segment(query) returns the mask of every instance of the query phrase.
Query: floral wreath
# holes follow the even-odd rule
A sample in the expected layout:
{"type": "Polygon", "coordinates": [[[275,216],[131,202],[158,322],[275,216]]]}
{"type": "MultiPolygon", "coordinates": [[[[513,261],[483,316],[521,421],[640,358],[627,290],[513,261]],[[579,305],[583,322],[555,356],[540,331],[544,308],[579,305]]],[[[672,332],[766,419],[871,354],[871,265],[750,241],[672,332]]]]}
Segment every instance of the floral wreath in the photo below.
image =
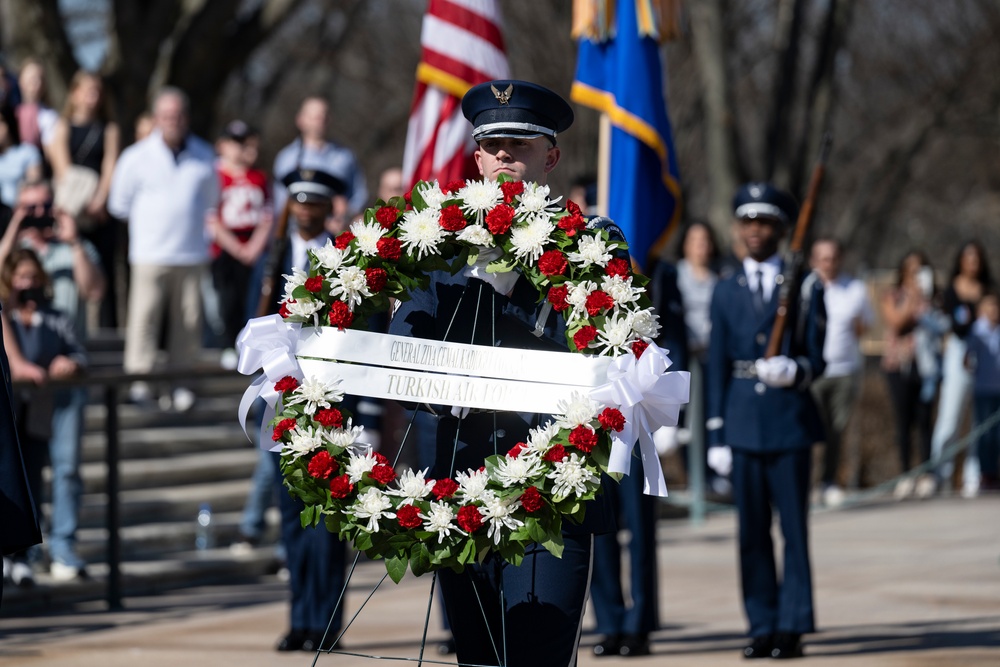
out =
{"type": "MultiPolygon", "coordinates": [[[[481,469],[457,473],[454,479],[428,479],[427,471],[395,470],[386,457],[360,442],[362,430],[339,404],[345,395],[336,382],[287,376],[274,385],[282,404],[271,426],[286,487],[306,505],[300,516],[304,527],[321,523],[371,558],[384,558],[389,576],[398,583],[408,566],[416,576],[445,566],[458,572],[492,551],[514,565],[521,563],[527,545],[537,542],[556,555],[562,555],[562,520],[582,521],[585,504],[600,491],[601,475],[607,471],[613,434],[625,429],[624,413],[578,393],[560,405],[561,415],[532,431],[509,451],[489,457],[481,469]]],[[[606,230],[590,229],[578,205],[550,200],[548,186],[502,178],[498,181],[465,181],[444,185],[421,181],[406,196],[380,201],[334,240],[310,253],[310,271],[295,269],[287,281],[279,313],[286,321],[309,326],[366,329],[370,316],[390,309],[390,298],[406,301],[411,290],[427,287],[431,271],[445,270],[456,273],[483,255],[497,258],[486,267],[491,274],[517,270],[537,288],[540,298],[565,319],[568,350],[591,354],[639,357],[660,328],[644,287],[648,279],[632,273],[628,260],[613,256],[628,245],[610,239],[606,230]]]]}

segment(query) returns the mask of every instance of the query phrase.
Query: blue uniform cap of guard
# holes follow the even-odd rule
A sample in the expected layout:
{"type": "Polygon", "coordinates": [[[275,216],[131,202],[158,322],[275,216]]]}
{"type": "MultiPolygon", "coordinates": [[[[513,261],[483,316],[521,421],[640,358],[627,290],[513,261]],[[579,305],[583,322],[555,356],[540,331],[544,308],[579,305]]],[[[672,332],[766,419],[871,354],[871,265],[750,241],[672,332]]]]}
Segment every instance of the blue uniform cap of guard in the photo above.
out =
{"type": "Polygon", "coordinates": [[[300,168],[291,172],[282,179],[282,183],[286,186],[290,198],[301,203],[318,202],[330,199],[336,195],[346,193],[347,189],[344,181],[322,170],[300,168]]]}
{"type": "Polygon", "coordinates": [[[733,199],[734,218],[745,220],[776,220],[788,225],[796,220],[798,213],[798,205],[794,197],[768,183],[758,182],[752,182],[741,186],[737,191],[733,199]]]}
{"type": "Polygon", "coordinates": [[[530,82],[515,80],[495,80],[474,86],[463,96],[462,107],[464,115],[473,125],[473,138],[478,142],[488,138],[529,138],[546,137],[555,145],[557,135],[570,127],[574,119],[573,109],[561,96],[544,87],[530,82]]]}

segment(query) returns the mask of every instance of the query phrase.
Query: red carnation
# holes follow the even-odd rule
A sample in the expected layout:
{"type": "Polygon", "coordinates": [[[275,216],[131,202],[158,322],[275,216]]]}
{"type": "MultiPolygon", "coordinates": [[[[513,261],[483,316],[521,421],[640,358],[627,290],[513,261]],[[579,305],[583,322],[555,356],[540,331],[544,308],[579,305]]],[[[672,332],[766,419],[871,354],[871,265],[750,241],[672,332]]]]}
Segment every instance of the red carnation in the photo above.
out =
{"type": "Polygon", "coordinates": [[[354,316],[347,304],[341,301],[335,301],[331,306],[329,316],[330,325],[336,327],[341,330],[348,328],[353,321],[354,316]]]}
{"type": "Polygon", "coordinates": [[[293,391],[300,385],[297,379],[291,376],[285,376],[274,384],[274,390],[278,392],[284,392],[293,391]]]}
{"type": "Polygon", "coordinates": [[[611,309],[614,305],[614,301],[607,293],[600,290],[596,290],[589,294],[586,300],[585,305],[587,311],[590,316],[596,316],[603,310],[611,309]]]}
{"type": "Polygon", "coordinates": [[[619,432],[623,430],[626,421],[623,414],[617,408],[606,407],[598,417],[601,426],[606,430],[612,430],[619,432]]]}
{"type": "Polygon", "coordinates": [[[412,190],[410,190],[406,192],[403,196],[408,208],[413,205],[412,204],[412,190]]]}
{"type": "Polygon", "coordinates": [[[578,350],[585,350],[589,345],[597,336],[598,331],[593,325],[588,325],[583,327],[574,334],[573,340],[578,350]]]}
{"type": "Polygon", "coordinates": [[[628,261],[622,258],[614,258],[609,261],[605,269],[606,274],[609,276],[617,276],[623,278],[623,279],[628,277],[630,272],[630,267],[628,261]]]}
{"type": "Polygon", "coordinates": [[[395,480],[397,475],[392,466],[385,464],[378,464],[373,467],[370,473],[371,478],[377,482],[384,485],[388,484],[395,480]]]}
{"type": "Polygon", "coordinates": [[[557,227],[565,232],[568,237],[572,237],[578,232],[586,228],[586,220],[582,215],[576,214],[565,216],[557,223],[557,227]]]}
{"type": "Polygon", "coordinates": [[[643,353],[649,345],[649,343],[643,340],[638,340],[632,343],[631,349],[636,359],[639,359],[643,353]]]}
{"type": "Polygon", "coordinates": [[[459,487],[459,484],[454,480],[446,477],[445,479],[437,480],[432,489],[432,494],[439,500],[452,497],[459,487]]]}
{"type": "Polygon", "coordinates": [[[539,258],[538,263],[538,267],[542,274],[546,276],[561,275],[566,271],[568,265],[565,254],[556,248],[543,253],[539,258]]]}
{"type": "Polygon", "coordinates": [[[283,318],[287,318],[292,315],[288,309],[288,304],[297,302],[293,299],[281,303],[279,309],[279,316],[283,318]]]}
{"type": "Polygon", "coordinates": [[[355,239],[355,235],[350,230],[346,230],[336,237],[334,245],[338,249],[343,250],[347,248],[351,242],[355,239]]]}
{"type": "Polygon", "coordinates": [[[568,212],[572,215],[582,215],[582,211],[579,205],[575,201],[571,200],[567,200],[566,204],[566,208],[568,212]]]}
{"type": "Polygon", "coordinates": [[[501,188],[505,203],[510,204],[516,196],[521,195],[524,191],[525,186],[523,181],[509,181],[501,184],[501,188]]]}
{"type": "Polygon", "coordinates": [[[469,505],[465,505],[457,512],[457,522],[460,528],[468,533],[472,533],[482,527],[483,523],[481,514],[476,506],[469,505]]]}
{"type": "Polygon", "coordinates": [[[461,180],[454,180],[441,187],[442,192],[449,194],[455,193],[465,187],[466,183],[461,180]]]}
{"type": "Polygon", "coordinates": [[[329,428],[340,428],[343,423],[343,416],[340,410],[335,408],[331,408],[327,409],[322,409],[317,411],[314,416],[314,420],[323,426],[329,428]]]}
{"type": "Polygon", "coordinates": [[[486,223],[489,230],[493,235],[498,235],[506,233],[510,229],[515,213],[515,209],[505,204],[501,204],[496,206],[488,212],[485,218],[486,223]]]}
{"type": "Polygon", "coordinates": [[[287,431],[295,429],[297,425],[296,420],[292,418],[287,418],[280,421],[274,428],[272,436],[272,441],[279,441],[287,431]]]}
{"type": "Polygon", "coordinates": [[[559,444],[556,444],[549,449],[543,457],[543,460],[554,463],[561,461],[568,455],[564,446],[559,444]]]}
{"type": "Polygon", "coordinates": [[[569,307],[569,303],[567,302],[568,292],[567,286],[551,287],[546,298],[557,312],[562,312],[569,307]]]}
{"type": "Polygon", "coordinates": [[[376,294],[382,291],[385,287],[388,281],[388,275],[385,269],[374,267],[370,267],[365,269],[366,282],[371,291],[376,294]]]}
{"type": "Polygon", "coordinates": [[[385,455],[380,452],[373,453],[373,457],[377,464],[382,464],[384,465],[389,463],[388,459],[385,455]]]}
{"type": "Polygon", "coordinates": [[[316,276],[307,279],[304,284],[304,286],[309,292],[316,293],[322,291],[323,283],[323,276],[316,276]]]}
{"type": "Polygon", "coordinates": [[[419,515],[419,510],[416,506],[410,505],[403,505],[397,509],[396,514],[397,521],[402,528],[407,529],[419,528],[422,524],[422,520],[419,515]]]}
{"type": "Polygon", "coordinates": [[[333,457],[325,450],[322,450],[313,456],[308,465],[308,471],[311,476],[321,479],[327,479],[339,469],[339,465],[333,457]]]}
{"type": "Polygon", "coordinates": [[[459,231],[465,228],[467,223],[461,210],[458,205],[450,205],[442,209],[439,218],[439,225],[444,229],[448,231],[455,232],[459,231]]]}
{"type": "Polygon", "coordinates": [[[330,489],[332,497],[337,498],[344,498],[352,492],[354,487],[347,474],[343,474],[330,480],[330,489]]]}
{"type": "Polygon", "coordinates": [[[375,219],[383,228],[388,229],[397,221],[401,211],[391,206],[384,206],[379,208],[378,208],[375,214],[375,219]]]}
{"type": "Polygon", "coordinates": [[[541,509],[544,505],[544,501],[537,487],[532,486],[525,489],[520,498],[521,505],[527,513],[534,513],[541,509]]]}
{"type": "Polygon", "coordinates": [[[589,426],[581,425],[572,430],[569,437],[569,442],[578,449],[589,454],[597,443],[597,435],[589,426]]]}
{"type": "Polygon", "coordinates": [[[384,237],[378,240],[376,247],[379,256],[386,260],[395,262],[400,259],[402,252],[402,245],[400,241],[393,237],[384,237]]]}
{"type": "Polygon", "coordinates": [[[509,458],[517,458],[521,454],[523,450],[526,446],[527,443],[519,442],[514,446],[506,453],[509,458]]]}

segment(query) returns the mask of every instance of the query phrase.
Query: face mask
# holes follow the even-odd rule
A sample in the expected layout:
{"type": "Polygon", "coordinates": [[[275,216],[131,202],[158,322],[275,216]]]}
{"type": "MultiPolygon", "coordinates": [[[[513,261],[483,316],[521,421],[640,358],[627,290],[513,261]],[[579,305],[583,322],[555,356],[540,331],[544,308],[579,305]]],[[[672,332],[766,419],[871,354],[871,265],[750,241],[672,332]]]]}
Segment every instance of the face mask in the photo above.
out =
{"type": "Polygon", "coordinates": [[[929,267],[920,267],[917,273],[916,280],[918,287],[924,295],[928,297],[932,296],[934,287],[934,281],[933,270],[929,267]]]}
{"type": "Polygon", "coordinates": [[[18,301],[22,304],[32,302],[38,305],[43,305],[47,303],[48,299],[44,288],[40,287],[34,287],[21,290],[18,291],[18,301]]]}

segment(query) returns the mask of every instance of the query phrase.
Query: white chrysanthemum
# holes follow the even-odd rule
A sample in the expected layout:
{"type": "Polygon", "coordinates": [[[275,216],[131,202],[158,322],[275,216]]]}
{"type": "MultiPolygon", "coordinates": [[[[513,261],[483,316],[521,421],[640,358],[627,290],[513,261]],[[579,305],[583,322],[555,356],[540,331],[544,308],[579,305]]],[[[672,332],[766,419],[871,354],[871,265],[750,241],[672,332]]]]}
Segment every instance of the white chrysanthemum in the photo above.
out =
{"type": "Polygon", "coordinates": [[[426,480],[427,469],[420,471],[414,471],[410,469],[406,469],[397,479],[396,485],[399,488],[387,491],[391,495],[402,497],[401,505],[412,505],[414,501],[422,499],[426,497],[431,493],[435,483],[434,480],[426,480]]]}
{"type": "Polygon", "coordinates": [[[588,492],[588,486],[594,485],[599,482],[599,478],[586,467],[582,458],[574,452],[562,461],[554,463],[554,470],[546,476],[554,480],[553,495],[557,501],[570,495],[581,496],[588,492]]]}
{"type": "Polygon", "coordinates": [[[582,236],[579,240],[577,247],[579,251],[567,253],[567,258],[571,263],[585,269],[593,264],[603,267],[612,259],[608,246],[600,236],[582,236]]]}
{"type": "Polygon", "coordinates": [[[441,190],[439,183],[435,180],[433,183],[418,189],[419,194],[426,204],[435,214],[435,220],[444,202],[452,196],[441,190]]]}
{"type": "Polygon", "coordinates": [[[439,211],[435,209],[425,209],[421,211],[412,210],[405,213],[399,225],[399,239],[409,252],[416,252],[418,261],[426,255],[438,254],[440,245],[449,233],[439,225],[439,211]]]}
{"type": "Polygon", "coordinates": [[[514,253],[521,261],[528,263],[535,263],[544,251],[544,246],[551,241],[550,237],[555,228],[550,218],[543,214],[531,216],[525,224],[516,226],[512,229],[510,238],[514,253]]]}
{"type": "Polygon", "coordinates": [[[548,198],[551,189],[546,185],[541,185],[534,183],[526,183],[523,193],[520,195],[518,205],[516,212],[518,215],[525,214],[534,214],[543,212],[551,203],[548,198]]]}
{"type": "Polygon", "coordinates": [[[311,299],[292,299],[285,302],[285,307],[287,311],[291,316],[308,318],[321,310],[324,305],[322,301],[311,299]]]}
{"type": "Polygon", "coordinates": [[[456,493],[468,503],[480,501],[486,491],[489,480],[489,478],[485,470],[470,471],[458,473],[455,479],[459,484],[459,488],[456,493]]]}
{"type": "Polygon", "coordinates": [[[556,424],[561,428],[572,429],[582,425],[588,425],[597,415],[601,406],[587,395],[574,391],[568,401],[563,400],[556,404],[561,414],[556,416],[556,424]]]}
{"type": "Polygon", "coordinates": [[[350,452],[345,471],[351,483],[355,484],[361,481],[365,473],[370,473],[377,463],[374,453],[369,449],[359,452],[350,452]]]}
{"type": "Polygon", "coordinates": [[[635,340],[633,333],[633,318],[630,312],[620,315],[614,315],[607,318],[604,327],[598,330],[597,340],[605,347],[601,352],[601,356],[609,354],[617,355],[624,352],[628,344],[635,340]]]}
{"type": "Polygon", "coordinates": [[[538,455],[522,448],[520,456],[516,457],[504,456],[499,461],[495,473],[496,480],[501,482],[504,488],[508,488],[514,485],[521,485],[543,472],[543,465],[538,455]]]}
{"type": "Polygon", "coordinates": [[[473,217],[478,221],[482,221],[484,214],[503,201],[503,194],[499,183],[488,180],[482,181],[467,181],[466,186],[460,189],[456,196],[462,200],[461,208],[463,212],[473,217]]]}
{"type": "Polygon", "coordinates": [[[367,223],[360,219],[351,224],[350,229],[355,236],[358,249],[362,254],[370,257],[378,254],[377,243],[383,237],[384,230],[379,222],[374,221],[367,223]]]}
{"type": "Polygon", "coordinates": [[[285,274],[282,276],[285,280],[284,294],[283,299],[285,301],[292,299],[292,292],[298,287],[303,285],[309,276],[307,272],[297,267],[293,267],[292,274],[285,274]]]}
{"type": "Polygon", "coordinates": [[[371,297],[372,293],[369,289],[364,269],[357,266],[348,266],[343,268],[335,275],[330,277],[330,295],[347,303],[351,311],[362,302],[363,298],[371,297]]]}
{"type": "Polygon", "coordinates": [[[351,250],[349,247],[342,250],[337,248],[334,244],[332,240],[327,240],[326,244],[322,247],[310,251],[315,259],[318,265],[329,273],[337,271],[347,260],[351,259],[351,250]]]}
{"type": "Polygon", "coordinates": [[[304,404],[304,412],[309,415],[314,415],[318,408],[330,408],[333,404],[343,400],[344,393],[339,387],[340,379],[332,383],[311,377],[303,380],[301,384],[292,392],[291,396],[286,396],[284,402],[286,406],[304,404]]]}
{"type": "Polygon", "coordinates": [[[290,455],[295,459],[308,454],[324,446],[324,434],[323,429],[307,426],[305,427],[297,427],[289,432],[290,442],[285,443],[281,451],[281,455],[290,455]]]}
{"type": "Polygon", "coordinates": [[[657,317],[652,309],[644,309],[632,313],[632,327],[637,336],[645,338],[651,338],[655,339],[659,334],[661,328],[657,317]]]}
{"type": "Polygon", "coordinates": [[[494,246],[494,241],[493,236],[488,229],[479,225],[469,225],[455,236],[460,241],[468,243],[472,245],[483,247],[490,247],[494,246]]]}
{"type": "Polygon", "coordinates": [[[366,526],[367,532],[379,532],[378,521],[383,518],[395,518],[395,513],[387,511],[392,508],[392,501],[381,490],[375,487],[370,487],[363,492],[351,507],[352,514],[360,519],[369,519],[366,526]]]}
{"type": "Polygon", "coordinates": [[[354,444],[358,442],[364,430],[364,426],[352,426],[349,419],[348,423],[342,428],[333,429],[329,431],[327,437],[330,442],[336,446],[346,449],[352,448],[354,444]]]}
{"type": "Polygon", "coordinates": [[[448,503],[439,501],[431,501],[430,508],[424,526],[428,531],[437,533],[439,544],[454,531],[463,535],[468,534],[453,523],[455,517],[455,513],[452,507],[448,503]]]}
{"type": "Polygon", "coordinates": [[[523,526],[523,522],[511,516],[520,506],[519,500],[512,496],[505,499],[500,498],[491,492],[484,499],[483,504],[479,509],[480,513],[488,524],[487,537],[492,537],[495,544],[499,544],[503,528],[514,530],[523,526]]]}
{"type": "Polygon", "coordinates": [[[550,420],[543,426],[539,426],[532,429],[528,434],[526,450],[541,455],[547,452],[550,447],[551,440],[558,435],[560,428],[557,424],[550,420]]]}
{"type": "Polygon", "coordinates": [[[588,315],[586,308],[586,301],[590,294],[597,289],[597,284],[592,281],[583,281],[579,283],[567,285],[567,303],[571,306],[571,310],[567,315],[567,322],[570,323],[578,319],[586,319],[588,315]]]}
{"type": "Polygon", "coordinates": [[[616,306],[624,306],[635,302],[639,299],[639,295],[647,290],[644,288],[633,286],[632,275],[625,278],[617,276],[606,276],[602,281],[601,290],[608,294],[614,301],[616,306]]]}

